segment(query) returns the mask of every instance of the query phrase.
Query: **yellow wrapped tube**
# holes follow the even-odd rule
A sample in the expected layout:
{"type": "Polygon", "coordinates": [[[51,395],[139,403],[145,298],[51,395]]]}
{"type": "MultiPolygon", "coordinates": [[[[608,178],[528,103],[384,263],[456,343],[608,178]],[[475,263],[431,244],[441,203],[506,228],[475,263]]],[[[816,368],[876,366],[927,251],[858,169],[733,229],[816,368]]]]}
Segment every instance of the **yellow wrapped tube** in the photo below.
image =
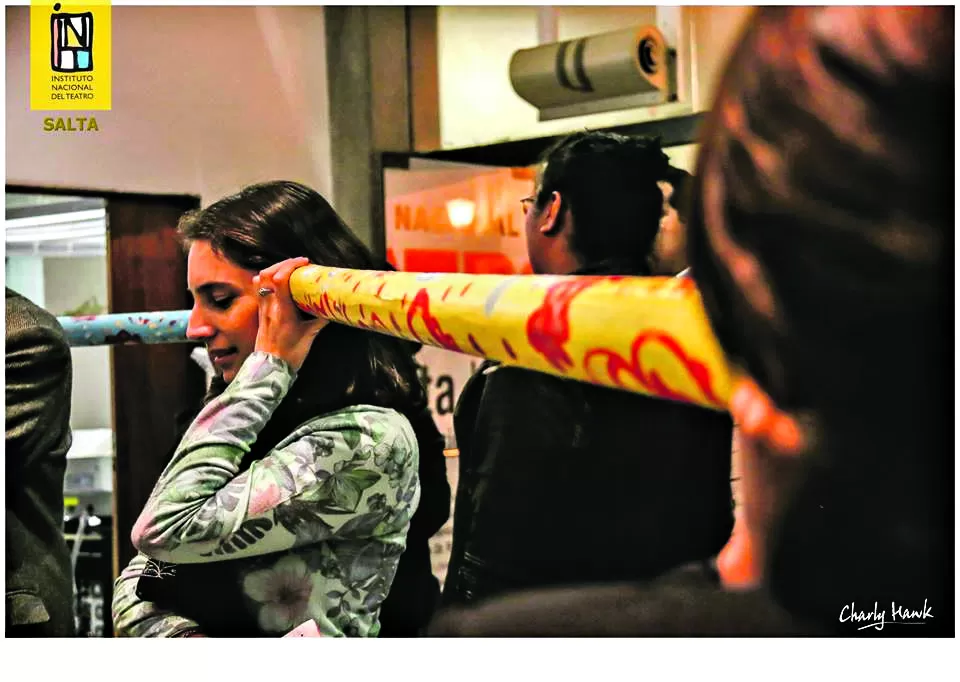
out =
{"type": "Polygon", "coordinates": [[[337,322],[567,378],[725,410],[731,390],[731,374],[707,320],[698,291],[691,279],[608,276],[517,276],[361,271],[310,265],[294,271],[290,286],[296,304],[305,311],[337,322]]]}

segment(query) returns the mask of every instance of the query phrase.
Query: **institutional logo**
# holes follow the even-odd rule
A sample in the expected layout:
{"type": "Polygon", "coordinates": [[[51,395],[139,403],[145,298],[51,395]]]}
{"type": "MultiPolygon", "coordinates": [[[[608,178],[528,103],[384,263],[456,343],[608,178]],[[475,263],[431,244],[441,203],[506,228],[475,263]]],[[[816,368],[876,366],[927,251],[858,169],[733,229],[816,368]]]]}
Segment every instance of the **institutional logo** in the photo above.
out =
{"type": "Polygon", "coordinates": [[[60,12],[62,6],[59,2],[53,5],[54,12],[50,19],[51,67],[56,72],[92,72],[94,67],[93,58],[94,44],[93,40],[94,24],[93,12],[74,13],[60,12]]]}
{"type": "MultiPolygon", "coordinates": [[[[32,110],[53,111],[95,111],[110,110],[112,105],[112,42],[111,7],[110,0],[59,0],[31,0],[30,17],[30,89],[32,110]]],[[[72,129],[64,123],[63,131],[72,129]]]]}

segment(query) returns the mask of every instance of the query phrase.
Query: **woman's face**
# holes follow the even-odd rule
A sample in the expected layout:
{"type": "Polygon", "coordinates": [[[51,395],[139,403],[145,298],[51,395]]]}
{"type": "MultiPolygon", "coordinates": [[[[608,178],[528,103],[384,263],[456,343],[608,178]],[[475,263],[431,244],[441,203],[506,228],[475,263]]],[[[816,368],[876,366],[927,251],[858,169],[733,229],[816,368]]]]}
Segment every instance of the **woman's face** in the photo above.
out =
{"type": "Polygon", "coordinates": [[[189,317],[187,338],[204,343],[213,365],[227,383],[232,381],[243,362],[255,348],[259,321],[257,293],[252,281],[255,273],[238,266],[213,250],[208,241],[193,241],[189,251],[187,265],[187,285],[195,301],[189,317]]]}

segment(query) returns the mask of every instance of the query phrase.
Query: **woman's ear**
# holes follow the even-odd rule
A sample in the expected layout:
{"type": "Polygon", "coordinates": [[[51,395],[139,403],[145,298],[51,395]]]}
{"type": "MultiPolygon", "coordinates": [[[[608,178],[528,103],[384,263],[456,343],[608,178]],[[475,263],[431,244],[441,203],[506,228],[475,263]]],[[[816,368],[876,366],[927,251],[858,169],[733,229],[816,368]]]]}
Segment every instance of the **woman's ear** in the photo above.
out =
{"type": "Polygon", "coordinates": [[[787,456],[796,456],[805,449],[805,437],[801,428],[795,417],[778,409],[770,398],[751,378],[741,378],[736,381],[732,393],[729,407],[732,418],[743,434],[763,443],[770,452],[787,456]]]}

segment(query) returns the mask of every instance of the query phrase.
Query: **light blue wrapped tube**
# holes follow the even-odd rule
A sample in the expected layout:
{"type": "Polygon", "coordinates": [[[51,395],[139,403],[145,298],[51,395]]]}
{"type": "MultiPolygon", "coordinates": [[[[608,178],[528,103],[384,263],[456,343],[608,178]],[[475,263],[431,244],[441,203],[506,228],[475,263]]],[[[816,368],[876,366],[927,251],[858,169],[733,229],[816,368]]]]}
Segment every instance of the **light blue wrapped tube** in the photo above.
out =
{"type": "Polygon", "coordinates": [[[170,311],[112,314],[91,316],[59,317],[57,319],[65,331],[69,344],[74,347],[85,346],[187,342],[186,332],[190,310],[170,311]]]}

